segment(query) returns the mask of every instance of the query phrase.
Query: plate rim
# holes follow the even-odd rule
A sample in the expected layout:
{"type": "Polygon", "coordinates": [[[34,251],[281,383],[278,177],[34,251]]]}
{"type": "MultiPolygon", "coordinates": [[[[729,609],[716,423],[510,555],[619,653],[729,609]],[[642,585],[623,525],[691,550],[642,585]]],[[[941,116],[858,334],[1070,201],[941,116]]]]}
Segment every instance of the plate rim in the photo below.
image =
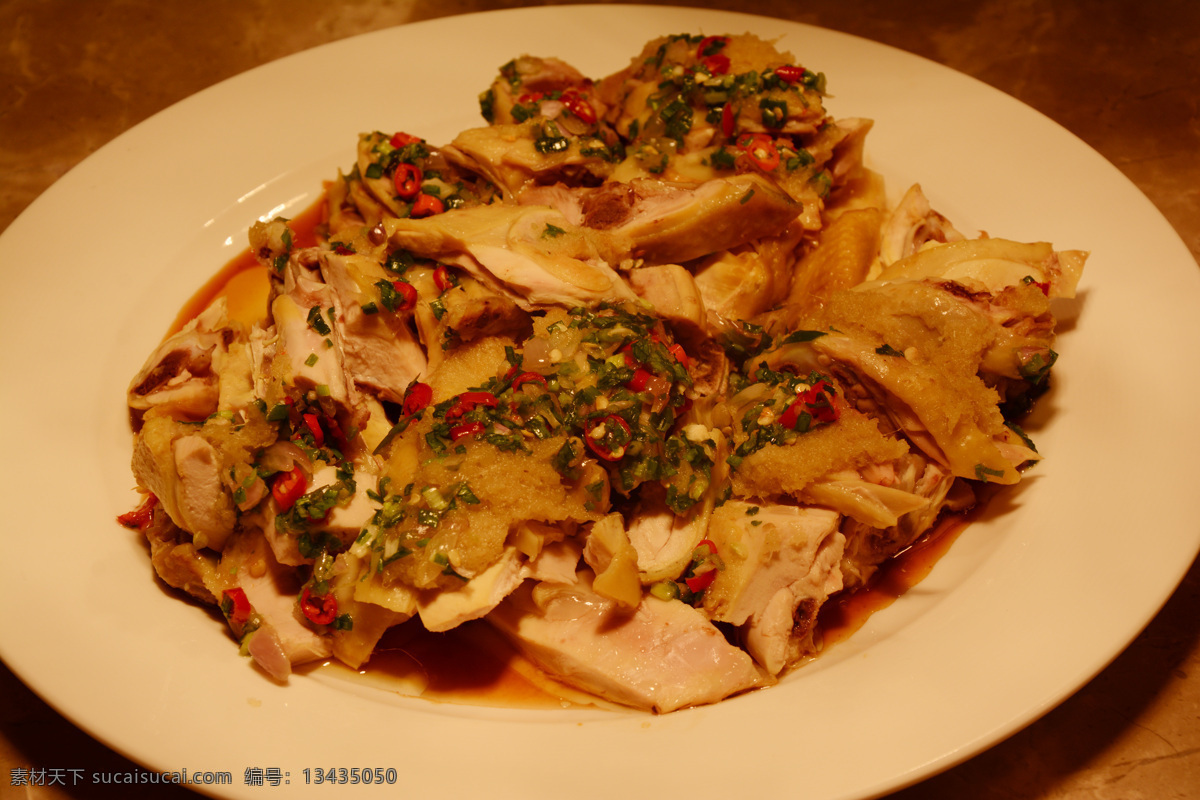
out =
{"type": "MultiPolygon", "coordinates": [[[[26,238],[25,227],[32,224],[28,220],[44,216],[43,207],[59,202],[58,195],[67,191],[97,164],[107,161],[141,135],[134,133],[163,125],[166,117],[182,113],[179,109],[203,94],[205,101],[228,90],[229,86],[265,69],[286,70],[293,60],[314,58],[314,53],[345,47],[348,40],[339,40],[278,59],[214,85],[156,114],[110,141],[52,186],[29,206],[0,237],[0,254],[14,241],[26,238]]],[[[1111,663],[1150,621],[1171,595],[1185,574],[1200,547],[1199,538],[1191,552],[1191,558],[1179,565],[1176,578],[1170,586],[1164,586],[1153,609],[1130,635],[1100,663],[1095,663],[1070,691],[1054,699],[1048,699],[1010,719],[1005,731],[997,735],[989,734],[981,738],[989,740],[976,747],[963,749],[943,755],[941,760],[906,775],[907,785],[968,758],[1040,717],[1067,697],[1111,663]]],[[[702,13],[707,18],[741,18],[747,20],[762,20],[791,29],[806,29],[822,36],[830,34],[859,41],[873,48],[887,48],[907,59],[918,59],[940,70],[951,72],[959,78],[966,78],[998,95],[1009,97],[980,81],[923,58],[890,46],[839,32],[742,12],[715,11],[654,6],[622,6],[622,12],[645,14],[649,13],[675,15],[686,13],[702,13]]],[[[124,749],[113,745],[89,720],[77,718],[69,708],[60,708],[53,700],[54,692],[39,675],[26,674],[18,668],[21,658],[14,658],[7,642],[7,636],[0,639],[0,655],[16,675],[60,713],[99,740],[137,762],[147,763],[142,753],[135,748],[124,749]]],[[[436,26],[459,22],[468,17],[490,17],[527,15],[531,18],[541,16],[549,17],[578,9],[601,9],[610,14],[612,9],[597,5],[496,10],[433,20],[428,20],[368,33],[352,38],[358,40],[374,37],[386,38],[401,28],[410,31],[417,25],[436,26]]],[[[1145,201],[1169,231],[1174,232],[1149,201],[1110,164],[1084,142],[1061,126],[1030,107],[1022,105],[1027,110],[1055,126],[1105,164],[1145,201]]],[[[900,789],[902,784],[893,784],[883,790],[900,789]]],[[[0,534],[0,547],[4,546],[4,537],[0,534]]],[[[1197,281],[1189,279],[1193,289],[1197,281]]],[[[1180,240],[1178,246],[1187,252],[1180,240]]]]}

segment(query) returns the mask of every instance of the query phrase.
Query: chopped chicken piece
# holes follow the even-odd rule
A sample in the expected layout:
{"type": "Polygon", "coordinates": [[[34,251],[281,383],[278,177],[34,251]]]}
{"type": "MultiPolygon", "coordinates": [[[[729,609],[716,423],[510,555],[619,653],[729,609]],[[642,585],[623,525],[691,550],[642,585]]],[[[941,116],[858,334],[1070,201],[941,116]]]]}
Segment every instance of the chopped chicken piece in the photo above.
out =
{"type": "Polygon", "coordinates": [[[342,255],[330,252],[322,254],[321,273],[331,290],[334,310],[333,322],[338,334],[337,340],[342,352],[344,370],[358,384],[384,399],[401,403],[404,388],[424,373],[427,362],[425,352],[409,327],[405,317],[389,313],[366,313],[363,308],[375,300],[379,290],[375,285],[379,281],[392,281],[374,260],[364,256],[342,255]]]}
{"type": "Polygon", "coordinates": [[[225,349],[232,336],[227,318],[225,300],[219,299],[156,348],[130,383],[128,390],[128,403],[130,408],[141,411],[154,407],[166,409],[169,413],[186,418],[202,418],[216,410],[219,393],[218,372],[214,362],[225,349]]]}
{"type": "Polygon", "coordinates": [[[1007,288],[1032,282],[1044,288],[1043,293],[1050,297],[1073,297],[1087,254],[1082,251],[1055,251],[1049,243],[1042,242],[1026,243],[997,238],[984,238],[928,245],[906,257],[886,265],[876,280],[891,282],[935,279],[954,282],[973,292],[987,292],[996,296],[1007,288]]]}
{"type": "Polygon", "coordinates": [[[583,558],[595,573],[593,588],[599,593],[615,601],[622,606],[630,608],[637,606],[642,596],[642,588],[638,573],[637,551],[632,547],[626,534],[623,521],[619,514],[611,514],[593,524],[588,534],[583,552],[583,558]]]}
{"type": "Polygon", "coordinates": [[[646,585],[659,580],[677,578],[691,561],[693,549],[705,536],[709,515],[700,513],[679,516],[667,506],[661,492],[648,488],[642,492],[641,498],[630,517],[627,532],[628,538],[636,552],[641,581],[646,585]]]}
{"type": "Polygon", "coordinates": [[[505,549],[499,560],[478,575],[463,583],[461,587],[451,590],[418,592],[417,606],[422,622],[428,630],[436,632],[449,630],[465,622],[485,616],[522,582],[522,560],[517,550],[511,547],[505,549]]]}
{"type": "Polygon", "coordinates": [[[214,447],[198,433],[187,433],[187,426],[158,414],[148,416],[136,437],[132,467],[139,483],[155,495],[176,525],[192,534],[196,546],[219,550],[233,529],[236,519],[234,505],[222,481],[222,462],[214,447]]]}
{"type": "Polygon", "coordinates": [[[554,206],[565,219],[596,233],[599,250],[612,260],[620,252],[651,265],[680,263],[745,244],[761,237],[773,235],[797,218],[803,208],[761,175],[746,173],[714,178],[699,184],[677,183],[640,177],[627,183],[610,182],[593,189],[543,191],[523,201],[542,200],[554,206]]]}
{"type": "Polygon", "coordinates": [[[908,190],[883,224],[879,255],[882,265],[887,266],[919,251],[928,242],[947,242],[960,241],[965,238],[945,217],[933,210],[919,184],[914,184],[908,190]]]}
{"type": "Polygon", "coordinates": [[[149,545],[152,566],[160,579],[169,586],[183,591],[202,602],[215,603],[221,582],[216,558],[210,553],[200,552],[190,540],[189,534],[178,527],[161,507],[154,510],[152,520],[143,530],[149,545]]]}
{"type": "Polygon", "coordinates": [[[335,626],[330,635],[333,656],[352,669],[358,669],[367,661],[381,638],[388,629],[409,619],[415,611],[415,596],[411,596],[413,605],[396,607],[391,596],[381,591],[377,583],[363,579],[362,570],[369,565],[351,550],[336,555],[331,591],[336,599],[339,615],[347,615],[354,623],[350,626],[335,626]],[[373,595],[382,602],[375,603],[365,598],[373,595]]]}
{"type": "MultiPolygon", "coordinates": [[[[371,487],[377,478],[365,469],[356,473],[355,491],[330,508],[322,519],[307,521],[303,529],[311,537],[329,534],[345,545],[351,544],[376,513],[377,506],[370,498],[371,487]]],[[[261,508],[264,535],[278,561],[283,564],[295,566],[311,563],[313,558],[301,554],[297,534],[276,522],[280,515],[278,502],[272,498],[261,508]]],[[[336,488],[340,485],[337,466],[323,465],[312,473],[307,489],[309,494],[325,489],[336,488]]]]}
{"type": "Polygon", "coordinates": [[[689,349],[694,351],[702,347],[707,338],[707,313],[703,299],[691,272],[676,263],[658,266],[644,267],[631,271],[628,277],[631,287],[643,300],[651,305],[657,315],[670,322],[677,338],[689,349]]]}
{"type": "Polygon", "coordinates": [[[536,664],[557,679],[617,703],[664,713],[686,707],[716,702],[738,692],[770,683],[745,652],[727,642],[725,638],[701,613],[684,603],[646,596],[635,610],[628,611],[591,589],[591,577],[583,573],[579,582],[569,586],[523,587],[488,616],[488,620],[511,639],[536,664]]]}
{"type": "Polygon", "coordinates": [[[829,538],[838,536],[839,513],[822,508],[769,504],[755,504],[740,500],[729,500],[715,511],[709,527],[708,538],[715,543],[725,565],[704,595],[704,608],[713,619],[740,625],[764,609],[778,590],[805,580],[812,570],[818,551],[829,538]]]}
{"type": "Polygon", "coordinates": [[[837,531],[841,517],[837,512],[819,508],[768,504],[760,505],[732,499],[715,511],[709,526],[708,538],[714,543],[725,565],[704,594],[703,607],[712,619],[742,626],[749,652],[770,674],[777,674],[810,648],[816,611],[828,596],[842,587],[839,565],[846,539],[837,531]]]}
{"type": "Polygon", "coordinates": [[[175,498],[181,519],[186,520],[197,546],[220,550],[226,538],[233,529],[235,514],[232,501],[222,481],[220,457],[215,448],[198,434],[177,438],[173,444],[175,466],[179,479],[175,498]]]}
{"type": "Polygon", "coordinates": [[[754,173],[747,173],[724,178],[717,178],[694,187],[679,187],[657,182],[637,183],[634,193],[640,201],[631,210],[628,218],[608,228],[611,233],[629,238],[634,243],[633,255],[649,264],[678,263],[692,260],[721,250],[730,249],[762,237],[774,235],[800,214],[801,207],[764,178],[754,173]]]}
{"type": "Polygon", "coordinates": [[[330,641],[303,623],[297,609],[297,598],[300,587],[296,573],[275,560],[265,540],[258,534],[234,536],[222,556],[221,569],[226,575],[232,575],[234,583],[243,590],[253,609],[261,618],[262,622],[258,630],[251,634],[251,641],[263,635],[266,641],[258,643],[265,660],[259,662],[262,667],[277,678],[280,670],[273,660],[276,642],[290,665],[298,665],[328,657],[332,653],[330,641]],[[274,638],[270,647],[264,646],[274,638]]]}
{"type": "Polygon", "coordinates": [[[493,204],[449,211],[429,218],[390,221],[391,242],[420,255],[461,266],[486,285],[525,308],[546,304],[595,306],[604,301],[633,300],[636,296],[614,271],[600,259],[588,240],[558,212],[546,207],[493,204]]]}

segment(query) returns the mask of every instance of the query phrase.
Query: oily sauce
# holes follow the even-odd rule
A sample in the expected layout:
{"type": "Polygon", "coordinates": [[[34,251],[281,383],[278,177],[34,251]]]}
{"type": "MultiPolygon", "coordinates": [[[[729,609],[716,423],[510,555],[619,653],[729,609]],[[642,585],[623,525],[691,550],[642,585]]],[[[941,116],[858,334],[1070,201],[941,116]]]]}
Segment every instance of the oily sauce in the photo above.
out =
{"type": "Polygon", "coordinates": [[[551,679],[518,653],[513,646],[483,620],[470,621],[446,632],[430,633],[421,624],[418,617],[387,630],[362,669],[354,671],[335,661],[327,662],[320,667],[322,673],[338,679],[354,681],[400,695],[453,704],[530,709],[558,709],[583,706],[599,702],[551,679]]]}
{"type": "MultiPolygon", "coordinates": [[[[169,331],[168,336],[178,331],[220,297],[226,298],[229,317],[249,327],[257,322],[266,320],[268,313],[267,304],[270,288],[268,271],[247,248],[231,260],[198,290],[179,311],[169,331]]],[[[294,248],[314,246],[317,242],[317,228],[324,223],[325,204],[323,196],[288,223],[293,233],[294,248]]]]}
{"type": "MultiPolygon", "coordinates": [[[[337,663],[326,664],[323,669],[340,678],[361,680],[382,690],[442,702],[515,708],[562,708],[603,703],[550,679],[514,649],[512,645],[484,621],[473,621],[443,633],[429,633],[416,618],[387,631],[364,668],[356,673],[337,663]]],[[[969,514],[948,514],[909,548],[880,567],[866,588],[848,595],[831,598],[818,613],[819,634],[824,650],[846,639],[864,625],[872,613],[884,609],[925,578],[972,520],[969,514]]]]}
{"type": "MultiPolygon", "coordinates": [[[[561,708],[604,703],[561,684],[542,673],[484,621],[472,621],[444,633],[430,633],[415,618],[386,632],[364,668],[356,671],[332,661],[317,668],[338,679],[360,681],[397,694],[450,703],[525,708],[561,708]]],[[[871,614],[888,606],[925,578],[970,522],[970,514],[948,514],[913,545],[883,565],[864,589],[849,595],[832,597],[819,611],[818,627],[825,648],[847,639],[864,624],[871,614]]],[[[170,332],[176,332],[219,297],[225,297],[231,317],[248,325],[267,318],[270,275],[248,249],[229,262],[200,289],[179,312],[170,332]]],[[[321,199],[289,222],[298,248],[315,245],[317,228],[323,223],[324,205],[321,199]]]]}
{"type": "Polygon", "coordinates": [[[862,626],[872,614],[885,608],[922,581],[971,521],[966,514],[945,514],[936,525],[919,538],[914,544],[882,565],[864,589],[847,595],[836,595],[823,605],[818,613],[818,629],[825,648],[847,639],[862,626]]]}

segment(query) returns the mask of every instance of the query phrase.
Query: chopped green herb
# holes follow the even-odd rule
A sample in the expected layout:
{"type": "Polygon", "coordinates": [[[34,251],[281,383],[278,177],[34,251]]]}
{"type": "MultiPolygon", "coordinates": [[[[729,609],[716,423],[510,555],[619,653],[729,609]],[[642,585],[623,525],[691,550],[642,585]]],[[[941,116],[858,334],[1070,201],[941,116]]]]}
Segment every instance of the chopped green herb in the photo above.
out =
{"type": "Polygon", "coordinates": [[[789,334],[780,340],[780,344],[792,344],[809,342],[828,334],[824,331],[806,330],[798,330],[789,334]]]}
{"type": "Polygon", "coordinates": [[[759,102],[763,127],[776,130],[783,128],[788,116],[788,104],[786,100],[773,100],[764,96],[759,102]]]}
{"type": "Polygon", "coordinates": [[[1004,475],[1004,471],[1002,470],[991,469],[982,464],[975,464],[975,473],[978,480],[987,483],[989,477],[1000,477],[1004,475]]]}
{"type": "Polygon", "coordinates": [[[331,329],[322,315],[322,311],[320,307],[315,306],[309,309],[307,320],[308,325],[319,334],[323,336],[327,336],[331,334],[331,329]]]}

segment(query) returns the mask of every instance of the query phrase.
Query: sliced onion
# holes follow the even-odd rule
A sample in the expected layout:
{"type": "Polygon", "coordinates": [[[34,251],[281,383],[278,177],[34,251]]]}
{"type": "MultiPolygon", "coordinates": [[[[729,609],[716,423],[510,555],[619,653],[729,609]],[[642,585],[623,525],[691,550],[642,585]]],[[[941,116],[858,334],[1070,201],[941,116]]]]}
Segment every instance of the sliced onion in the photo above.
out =
{"type": "Polygon", "coordinates": [[[293,442],[281,440],[274,443],[264,450],[260,459],[260,463],[264,470],[271,472],[286,472],[298,465],[310,476],[313,471],[313,464],[303,450],[293,442]]]}
{"type": "Polygon", "coordinates": [[[246,645],[247,651],[251,658],[266,672],[278,681],[286,681],[291,673],[291,664],[274,629],[265,624],[250,635],[246,645]]]}
{"type": "Polygon", "coordinates": [[[522,369],[526,371],[542,372],[552,366],[550,358],[551,348],[549,342],[539,337],[533,337],[526,341],[523,348],[522,369]]]}

